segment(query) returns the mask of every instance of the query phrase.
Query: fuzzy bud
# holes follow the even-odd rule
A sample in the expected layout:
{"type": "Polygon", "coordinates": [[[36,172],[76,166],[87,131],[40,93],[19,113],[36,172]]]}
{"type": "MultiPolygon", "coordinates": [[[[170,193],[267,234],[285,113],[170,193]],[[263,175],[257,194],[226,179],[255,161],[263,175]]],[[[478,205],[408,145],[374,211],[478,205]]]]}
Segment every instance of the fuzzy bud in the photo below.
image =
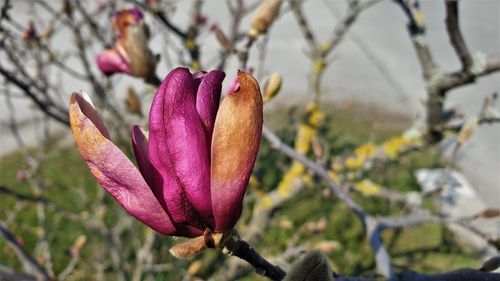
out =
{"type": "Polygon", "coordinates": [[[257,10],[252,20],[251,25],[249,32],[249,36],[253,38],[257,38],[260,34],[265,34],[274,21],[278,14],[280,7],[282,3],[282,0],[264,0],[257,10]]]}
{"type": "Polygon", "coordinates": [[[458,144],[462,145],[472,136],[475,131],[477,127],[478,121],[479,121],[477,117],[473,117],[466,122],[460,131],[458,135],[458,144]]]}
{"type": "Polygon", "coordinates": [[[270,75],[265,84],[263,94],[263,101],[266,102],[270,101],[273,98],[277,95],[281,88],[282,82],[282,77],[279,73],[274,73],[270,75]]]}

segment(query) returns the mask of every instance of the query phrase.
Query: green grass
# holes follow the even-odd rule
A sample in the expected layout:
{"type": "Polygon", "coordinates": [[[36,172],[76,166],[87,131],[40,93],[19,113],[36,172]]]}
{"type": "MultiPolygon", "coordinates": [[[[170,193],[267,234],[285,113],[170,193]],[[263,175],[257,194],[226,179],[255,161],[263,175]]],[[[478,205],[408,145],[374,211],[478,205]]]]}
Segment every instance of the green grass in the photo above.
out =
{"type": "MultiPolygon", "coordinates": [[[[106,247],[106,239],[94,229],[84,226],[81,222],[68,219],[60,209],[79,215],[93,214],[96,210],[93,202],[102,200],[106,209],[104,220],[109,226],[120,220],[129,220],[113,200],[96,184],[87,167],[74,146],[60,147],[55,140],[40,146],[47,152],[40,168],[41,174],[40,179],[44,185],[43,195],[59,209],[52,207],[47,208],[47,228],[52,247],[55,272],[60,272],[66,265],[70,257],[69,250],[77,236],[83,233],[89,239],[82,250],[82,257],[77,269],[81,275],[80,280],[94,279],[95,269],[93,263],[102,261],[106,280],[116,280],[106,247]]],[[[283,252],[296,229],[309,222],[325,218],[328,222],[325,232],[313,234],[304,232],[299,236],[299,244],[311,246],[322,240],[336,241],[339,247],[328,254],[334,269],[344,274],[359,275],[374,270],[373,252],[365,240],[361,224],[345,205],[334,197],[324,195],[324,183],[314,177],[313,183],[303,192],[283,206],[276,214],[271,227],[257,248],[266,255],[277,255],[283,252]],[[292,228],[281,227],[281,221],[291,222],[292,228]]],[[[385,231],[383,237],[398,267],[427,272],[443,271],[463,267],[476,267],[476,254],[470,249],[456,242],[452,234],[440,225],[428,224],[397,231],[385,231]]],[[[396,117],[378,113],[354,112],[326,106],[328,116],[320,129],[320,135],[327,142],[330,155],[341,155],[368,141],[380,142],[399,133],[404,125],[393,121],[396,117]]],[[[403,160],[376,167],[366,175],[373,181],[399,191],[419,190],[412,171],[422,167],[440,167],[436,151],[429,150],[409,155],[403,160]]],[[[263,141],[254,173],[264,187],[270,190],[275,187],[291,162],[288,158],[271,148],[267,142],[263,141]]],[[[36,206],[26,203],[21,208],[9,226],[24,241],[26,250],[33,253],[38,236],[36,206]]],[[[27,168],[20,152],[14,152],[0,159],[0,185],[25,195],[34,195],[29,183],[21,183],[16,178],[17,170],[27,168]]],[[[153,247],[156,262],[170,264],[172,268],[166,273],[156,274],[154,280],[178,280],[189,266],[189,261],[177,261],[167,252],[172,243],[171,237],[159,237],[153,247]]],[[[297,124],[303,113],[297,109],[278,110],[266,115],[265,122],[276,130],[285,141],[292,144],[297,124]]],[[[371,214],[392,215],[402,214],[404,210],[381,199],[365,198],[354,194],[355,199],[371,214]]],[[[121,237],[125,255],[130,267],[136,259],[130,249],[141,242],[145,229],[140,223],[133,222],[133,232],[125,232],[121,237]]],[[[21,266],[13,254],[0,239],[0,263],[22,270],[21,266]]],[[[18,205],[12,197],[0,194],[0,219],[5,220],[18,205]]],[[[212,273],[225,258],[210,251],[199,257],[205,259],[209,256],[218,260],[215,267],[201,271],[200,275],[212,273]]],[[[251,273],[242,280],[252,280],[259,279],[256,274],[251,273]]],[[[30,153],[38,152],[34,148],[30,153]]],[[[248,207],[244,215],[249,214],[248,207]]]]}

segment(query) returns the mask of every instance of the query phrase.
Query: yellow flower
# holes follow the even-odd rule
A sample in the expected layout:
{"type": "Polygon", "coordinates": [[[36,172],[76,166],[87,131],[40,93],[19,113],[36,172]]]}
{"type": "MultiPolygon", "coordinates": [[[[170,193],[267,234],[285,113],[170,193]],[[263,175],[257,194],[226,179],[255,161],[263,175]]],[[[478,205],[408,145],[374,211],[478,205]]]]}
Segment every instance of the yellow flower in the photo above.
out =
{"type": "Polygon", "coordinates": [[[355,185],[356,189],[364,195],[367,196],[372,196],[378,194],[380,191],[381,187],[377,184],[371,181],[372,180],[365,179],[365,180],[358,182],[355,185]]]}

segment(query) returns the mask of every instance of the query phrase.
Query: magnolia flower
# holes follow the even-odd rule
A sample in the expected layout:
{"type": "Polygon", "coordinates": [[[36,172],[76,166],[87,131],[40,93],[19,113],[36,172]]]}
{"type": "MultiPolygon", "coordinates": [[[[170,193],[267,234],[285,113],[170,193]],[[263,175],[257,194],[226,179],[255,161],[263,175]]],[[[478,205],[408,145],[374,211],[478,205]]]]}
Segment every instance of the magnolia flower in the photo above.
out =
{"type": "Polygon", "coordinates": [[[155,79],[155,70],[157,59],[151,52],[147,46],[149,39],[149,33],[147,27],[143,21],[143,14],[138,8],[119,11],[113,15],[112,25],[117,39],[113,48],[102,51],[97,57],[96,61],[99,68],[104,74],[109,75],[116,73],[124,73],[147,79],[155,79]]]}
{"type": "Polygon", "coordinates": [[[155,95],[150,112],[150,129],[149,133],[137,126],[132,127],[132,143],[139,170],[110,139],[109,134],[88,96],[84,92],[72,94],[69,111],[72,131],[81,154],[99,183],[109,192],[128,213],[160,233],[169,235],[193,237],[202,235],[207,229],[213,232],[225,232],[232,229],[240,216],[243,198],[256,158],[260,143],[263,117],[262,112],[262,100],[258,84],[252,76],[242,72],[238,74],[240,85],[234,92],[225,97],[220,105],[221,87],[225,74],[220,71],[192,74],[187,69],[177,68],[166,77],[155,95]]]}

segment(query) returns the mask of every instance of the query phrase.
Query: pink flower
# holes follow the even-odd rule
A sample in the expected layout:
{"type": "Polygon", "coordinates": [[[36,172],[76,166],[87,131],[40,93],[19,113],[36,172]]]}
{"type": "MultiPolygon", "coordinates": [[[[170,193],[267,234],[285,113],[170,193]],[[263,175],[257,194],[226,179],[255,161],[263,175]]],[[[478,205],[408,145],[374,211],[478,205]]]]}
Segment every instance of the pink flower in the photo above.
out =
{"type": "Polygon", "coordinates": [[[113,48],[102,51],[96,58],[97,65],[104,74],[109,75],[116,73],[123,73],[149,79],[156,77],[154,72],[156,67],[157,59],[148,48],[149,35],[146,27],[143,21],[144,16],[139,9],[135,8],[127,10],[122,10],[117,12],[113,15],[112,24],[116,36],[116,40],[113,48]]]}
{"type": "Polygon", "coordinates": [[[107,130],[87,95],[83,93],[73,93],[69,109],[72,131],[81,154],[99,183],[109,192],[128,213],[160,233],[171,235],[191,237],[202,235],[206,229],[216,232],[224,232],[232,229],[240,216],[243,198],[256,158],[260,143],[262,127],[262,100],[258,84],[252,76],[242,72],[238,74],[240,85],[239,89],[225,97],[219,107],[222,83],[225,74],[220,71],[192,74],[187,69],[177,68],[166,77],[157,92],[151,107],[149,134],[138,126],[132,127],[132,142],[139,169],[112,143],[107,130]]]}

